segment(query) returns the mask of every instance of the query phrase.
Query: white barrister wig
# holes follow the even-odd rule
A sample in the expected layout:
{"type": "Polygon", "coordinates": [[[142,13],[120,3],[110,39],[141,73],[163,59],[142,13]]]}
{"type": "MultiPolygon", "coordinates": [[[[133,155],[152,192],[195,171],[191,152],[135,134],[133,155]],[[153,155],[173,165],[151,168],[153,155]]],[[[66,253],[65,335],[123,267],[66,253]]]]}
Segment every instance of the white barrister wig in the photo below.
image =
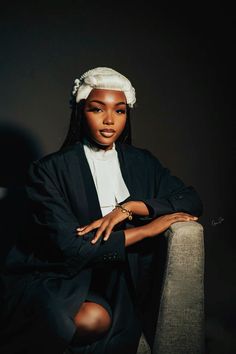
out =
{"type": "Polygon", "coordinates": [[[92,89],[106,89],[110,90],[123,91],[126,97],[127,104],[132,108],[136,101],[135,90],[132,86],[130,81],[124,76],[118,72],[110,68],[104,67],[97,67],[86,72],[78,79],[74,80],[74,85],[72,95],[76,97],[77,104],[79,101],[88,97],[92,89]]]}

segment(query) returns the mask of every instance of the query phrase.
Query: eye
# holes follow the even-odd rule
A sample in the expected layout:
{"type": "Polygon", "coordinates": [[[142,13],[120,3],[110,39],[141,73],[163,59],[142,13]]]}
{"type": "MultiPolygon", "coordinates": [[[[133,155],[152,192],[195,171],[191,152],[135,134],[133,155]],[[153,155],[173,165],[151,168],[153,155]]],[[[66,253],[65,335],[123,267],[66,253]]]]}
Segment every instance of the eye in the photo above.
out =
{"type": "Polygon", "coordinates": [[[102,109],[98,107],[93,107],[87,110],[90,112],[93,112],[98,113],[102,111],[102,109]]]}
{"type": "Polygon", "coordinates": [[[126,112],[126,110],[124,109],[120,109],[115,111],[119,114],[125,114],[126,112]]]}

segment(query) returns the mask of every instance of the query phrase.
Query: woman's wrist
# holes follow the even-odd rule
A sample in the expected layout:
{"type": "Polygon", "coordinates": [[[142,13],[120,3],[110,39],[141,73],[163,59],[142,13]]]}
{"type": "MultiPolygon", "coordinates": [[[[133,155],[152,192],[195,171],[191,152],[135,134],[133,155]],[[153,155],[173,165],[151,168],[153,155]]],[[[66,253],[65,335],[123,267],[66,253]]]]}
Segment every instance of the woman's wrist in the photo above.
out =
{"type": "Polygon", "coordinates": [[[120,205],[124,207],[125,208],[126,208],[132,212],[132,214],[142,216],[147,216],[149,215],[149,211],[145,203],[141,201],[129,201],[127,202],[123,203],[120,205]]]}
{"type": "Polygon", "coordinates": [[[117,203],[114,209],[113,210],[113,211],[117,209],[120,209],[121,212],[126,214],[129,220],[132,220],[133,216],[131,215],[133,214],[131,210],[127,209],[127,207],[123,205],[117,203]]]}
{"type": "Polygon", "coordinates": [[[125,238],[125,247],[126,247],[142,240],[148,237],[149,237],[147,230],[144,224],[144,226],[135,227],[133,228],[129,228],[124,230],[125,238]]]}

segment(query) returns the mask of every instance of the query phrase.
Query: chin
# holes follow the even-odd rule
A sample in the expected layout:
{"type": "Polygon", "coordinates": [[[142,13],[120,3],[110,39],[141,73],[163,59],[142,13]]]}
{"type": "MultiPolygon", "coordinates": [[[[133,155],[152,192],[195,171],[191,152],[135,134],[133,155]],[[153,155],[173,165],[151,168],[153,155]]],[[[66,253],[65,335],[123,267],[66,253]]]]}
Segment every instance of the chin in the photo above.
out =
{"type": "Polygon", "coordinates": [[[110,145],[117,140],[117,136],[115,137],[108,138],[104,138],[100,136],[98,137],[93,137],[92,139],[96,142],[101,145],[106,146],[110,145]]]}
{"type": "Polygon", "coordinates": [[[91,138],[96,144],[106,147],[106,146],[110,146],[112,144],[117,140],[115,139],[103,139],[95,137],[91,137],[91,138]]]}

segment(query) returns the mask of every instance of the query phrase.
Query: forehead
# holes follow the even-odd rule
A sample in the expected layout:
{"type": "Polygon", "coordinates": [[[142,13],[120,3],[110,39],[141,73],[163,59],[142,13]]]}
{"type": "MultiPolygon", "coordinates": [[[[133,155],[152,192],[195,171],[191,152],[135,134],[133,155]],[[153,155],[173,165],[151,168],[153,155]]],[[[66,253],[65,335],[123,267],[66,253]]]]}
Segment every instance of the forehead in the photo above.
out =
{"type": "Polygon", "coordinates": [[[106,89],[93,89],[90,93],[87,99],[89,101],[93,100],[97,100],[101,101],[105,103],[113,103],[122,102],[126,103],[126,97],[123,91],[110,90],[106,89]]]}

